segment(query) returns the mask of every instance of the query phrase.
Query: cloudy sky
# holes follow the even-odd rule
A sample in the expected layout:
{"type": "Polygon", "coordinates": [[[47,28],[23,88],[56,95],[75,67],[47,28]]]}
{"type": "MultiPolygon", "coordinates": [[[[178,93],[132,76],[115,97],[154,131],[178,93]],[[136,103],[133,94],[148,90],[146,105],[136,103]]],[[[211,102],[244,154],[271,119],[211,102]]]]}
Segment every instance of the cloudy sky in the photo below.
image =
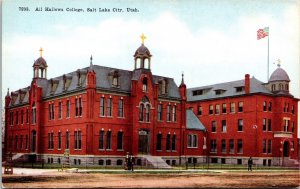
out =
{"type": "Polygon", "coordinates": [[[140,36],[143,32],[147,37],[145,44],[152,54],[152,74],[173,77],[178,85],[181,79],[181,73],[184,72],[187,86],[194,87],[235,80],[243,79],[246,73],[262,81],[267,83],[267,46],[268,38],[257,40],[256,35],[257,30],[268,26],[270,30],[270,74],[278,67],[273,63],[279,58],[282,62],[281,67],[287,71],[291,80],[291,91],[298,99],[300,95],[299,34],[299,13],[300,1],[296,0],[170,0],[163,1],[153,0],[106,0],[65,0],[61,1],[39,0],[3,0],[2,27],[2,99],[10,87],[10,91],[29,86],[33,75],[32,67],[33,63],[39,56],[40,46],[44,49],[43,56],[48,64],[48,79],[89,66],[89,57],[93,55],[93,64],[130,70],[134,69],[133,56],[135,51],[141,44],[140,36]],[[62,8],[64,12],[55,12],[45,11],[45,7],[62,8]],[[84,12],[66,11],[71,8],[84,10],[84,12]],[[139,12],[127,12],[127,8],[137,9],[139,12]],[[28,7],[30,11],[21,11],[19,7],[28,7]],[[88,12],[87,8],[95,8],[98,12],[88,12]],[[99,8],[111,10],[109,12],[99,12],[99,8]],[[113,12],[113,8],[122,9],[122,12],[113,12]],[[35,11],[40,8],[44,11],[35,11]]]}

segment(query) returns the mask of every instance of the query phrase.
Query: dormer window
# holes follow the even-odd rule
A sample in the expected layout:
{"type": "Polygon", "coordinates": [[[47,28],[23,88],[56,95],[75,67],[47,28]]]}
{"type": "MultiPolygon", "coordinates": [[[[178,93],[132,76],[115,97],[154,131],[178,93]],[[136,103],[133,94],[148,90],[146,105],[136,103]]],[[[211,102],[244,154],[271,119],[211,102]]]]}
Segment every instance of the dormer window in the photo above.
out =
{"type": "Polygon", "coordinates": [[[112,86],[115,87],[119,87],[120,85],[120,79],[119,79],[120,77],[119,72],[116,70],[111,71],[108,75],[109,79],[109,80],[112,86]]]}
{"type": "Polygon", "coordinates": [[[203,95],[203,90],[194,90],[196,91],[191,91],[193,92],[193,96],[203,95]]]}
{"type": "Polygon", "coordinates": [[[245,88],[244,86],[239,86],[241,87],[236,87],[236,92],[242,92],[246,89],[245,88]]]}
{"type": "Polygon", "coordinates": [[[83,85],[84,77],[86,74],[86,70],[77,70],[78,84],[77,82],[78,87],[81,87],[83,85]]]}
{"type": "Polygon", "coordinates": [[[70,75],[63,75],[63,90],[66,91],[70,85],[72,78],[72,76],[70,75]]]}
{"type": "Polygon", "coordinates": [[[52,94],[56,91],[59,81],[60,80],[52,79],[50,80],[51,84],[51,89],[50,93],[52,94]]]}
{"type": "Polygon", "coordinates": [[[164,80],[159,81],[159,94],[162,95],[169,93],[168,92],[168,85],[167,80],[163,79],[164,80]]]}
{"type": "Polygon", "coordinates": [[[146,77],[144,78],[143,79],[142,84],[142,88],[143,92],[147,92],[148,90],[148,82],[146,77]]]}
{"type": "Polygon", "coordinates": [[[226,91],[222,89],[217,89],[216,91],[215,89],[215,94],[218,95],[220,95],[224,93],[226,91]]]}

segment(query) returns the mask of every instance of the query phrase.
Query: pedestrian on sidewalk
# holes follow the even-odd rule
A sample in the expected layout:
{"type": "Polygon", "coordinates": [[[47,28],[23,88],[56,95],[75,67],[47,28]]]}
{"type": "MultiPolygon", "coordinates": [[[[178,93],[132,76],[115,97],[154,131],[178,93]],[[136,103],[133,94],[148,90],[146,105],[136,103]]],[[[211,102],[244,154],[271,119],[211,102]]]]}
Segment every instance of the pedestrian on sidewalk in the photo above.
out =
{"type": "Polygon", "coordinates": [[[252,167],[253,163],[252,157],[251,156],[248,160],[248,171],[252,171],[252,167]]]}

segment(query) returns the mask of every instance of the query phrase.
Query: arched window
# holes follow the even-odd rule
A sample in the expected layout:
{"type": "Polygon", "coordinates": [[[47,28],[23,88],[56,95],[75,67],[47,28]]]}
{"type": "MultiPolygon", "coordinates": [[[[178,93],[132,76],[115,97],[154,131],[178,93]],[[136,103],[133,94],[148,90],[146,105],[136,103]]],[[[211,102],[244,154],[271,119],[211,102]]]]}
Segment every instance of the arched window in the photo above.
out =
{"type": "Polygon", "coordinates": [[[33,103],[32,108],[32,124],[35,124],[36,122],[36,110],[35,103],[33,103]]]}
{"type": "Polygon", "coordinates": [[[285,90],[287,90],[288,92],[289,88],[288,84],[287,83],[285,86],[285,90]]]}
{"type": "Polygon", "coordinates": [[[140,104],[139,117],[139,121],[143,121],[143,116],[144,118],[143,114],[144,116],[144,104],[142,103],[140,104]]]}
{"type": "Polygon", "coordinates": [[[275,91],[276,89],[276,85],[274,84],[272,84],[272,91],[275,91]]]}
{"type": "Polygon", "coordinates": [[[146,106],[146,122],[150,122],[150,106],[148,103],[146,106]]]}
{"type": "Polygon", "coordinates": [[[279,84],[279,89],[281,90],[285,89],[284,88],[283,84],[279,84]]]}
{"type": "Polygon", "coordinates": [[[143,87],[142,88],[143,92],[147,92],[148,90],[148,82],[146,76],[144,79],[143,77],[143,81],[142,84],[143,82],[143,87]]]}

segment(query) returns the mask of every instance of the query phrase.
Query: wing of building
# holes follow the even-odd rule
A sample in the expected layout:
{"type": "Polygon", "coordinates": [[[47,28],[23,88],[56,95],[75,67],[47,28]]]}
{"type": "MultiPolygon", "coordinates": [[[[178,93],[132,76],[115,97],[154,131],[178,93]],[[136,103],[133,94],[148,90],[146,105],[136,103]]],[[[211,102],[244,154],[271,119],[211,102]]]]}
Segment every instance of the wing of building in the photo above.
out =
{"type": "Polygon", "coordinates": [[[105,166],[114,165],[123,165],[127,153],[133,154],[138,165],[151,164],[154,168],[158,161],[171,165],[186,163],[222,163],[245,164],[250,156],[254,158],[255,163],[267,165],[282,165],[290,163],[291,159],[298,159],[297,124],[298,99],[294,98],[289,92],[289,84],[290,80],[286,72],[280,66],[272,75],[268,83],[263,83],[247,74],[243,80],[187,89],[182,75],[182,83],[178,87],[174,79],[162,76],[152,75],[151,68],[151,54],[148,48],[143,44],[135,51],[133,60],[134,70],[129,70],[93,65],[92,56],[88,66],[55,78],[47,79],[47,71],[48,65],[42,54],[33,64],[33,79],[29,86],[7,94],[5,101],[5,153],[19,154],[19,157],[43,159],[48,163],[63,163],[66,151],[70,156],[70,164],[75,165],[105,166]]]}

